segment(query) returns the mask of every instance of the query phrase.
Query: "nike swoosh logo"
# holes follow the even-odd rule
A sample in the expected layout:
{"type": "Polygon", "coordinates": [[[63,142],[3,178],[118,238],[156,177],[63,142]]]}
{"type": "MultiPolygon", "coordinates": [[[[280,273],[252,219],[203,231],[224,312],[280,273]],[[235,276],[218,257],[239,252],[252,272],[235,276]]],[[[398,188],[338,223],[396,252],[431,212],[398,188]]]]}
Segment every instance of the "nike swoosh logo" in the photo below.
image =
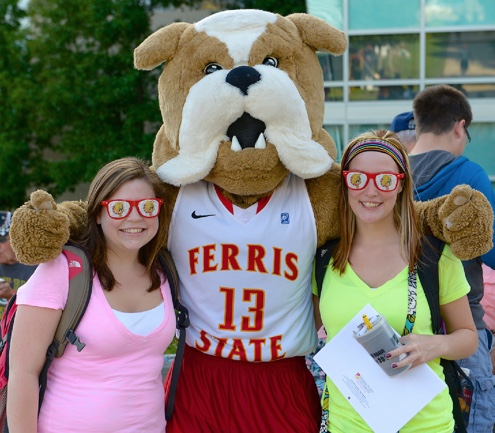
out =
{"type": "Polygon", "coordinates": [[[208,217],[215,216],[215,214],[200,215],[196,214],[196,211],[193,211],[191,215],[192,218],[194,219],[198,219],[208,217]]]}

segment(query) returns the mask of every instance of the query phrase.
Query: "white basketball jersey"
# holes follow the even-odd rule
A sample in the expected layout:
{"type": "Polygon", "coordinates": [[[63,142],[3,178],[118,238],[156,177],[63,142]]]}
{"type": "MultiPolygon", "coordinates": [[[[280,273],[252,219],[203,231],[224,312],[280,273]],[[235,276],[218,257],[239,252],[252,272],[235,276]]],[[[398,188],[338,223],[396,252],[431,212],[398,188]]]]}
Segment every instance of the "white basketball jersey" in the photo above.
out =
{"type": "Polygon", "coordinates": [[[312,263],[316,247],[316,231],[314,215],[303,179],[290,175],[274,193],[264,208],[259,213],[253,212],[250,218],[238,218],[226,208],[218,196],[213,184],[203,181],[181,187],[173,212],[169,235],[169,247],[177,267],[180,279],[180,300],[189,310],[191,324],[187,331],[187,344],[205,353],[235,360],[255,361],[271,361],[310,353],[317,343],[313,314],[311,284],[312,263]]]}

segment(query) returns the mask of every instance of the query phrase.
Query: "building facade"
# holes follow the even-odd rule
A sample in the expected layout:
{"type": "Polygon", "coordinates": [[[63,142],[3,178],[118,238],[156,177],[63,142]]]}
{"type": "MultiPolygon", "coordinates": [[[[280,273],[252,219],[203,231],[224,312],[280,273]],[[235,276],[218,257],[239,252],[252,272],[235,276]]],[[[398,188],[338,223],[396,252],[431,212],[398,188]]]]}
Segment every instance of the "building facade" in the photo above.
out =
{"type": "Polygon", "coordinates": [[[340,156],[344,146],[353,136],[372,128],[389,128],[393,117],[398,113],[411,110],[414,96],[427,86],[437,84],[449,84],[463,91],[469,99],[473,110],[473,122],[469,129],[472,141],[466,148],[464,155],[482,166],[487,171],[495,188],[495,0],[372,0],[307,0],[308,13],[318,16],[346,33],[349,38],[349,48],[343,56],[337,57],[326,54],[319,54],[325,81],[325,111],[324,126],[336,142],[340,156]]]}

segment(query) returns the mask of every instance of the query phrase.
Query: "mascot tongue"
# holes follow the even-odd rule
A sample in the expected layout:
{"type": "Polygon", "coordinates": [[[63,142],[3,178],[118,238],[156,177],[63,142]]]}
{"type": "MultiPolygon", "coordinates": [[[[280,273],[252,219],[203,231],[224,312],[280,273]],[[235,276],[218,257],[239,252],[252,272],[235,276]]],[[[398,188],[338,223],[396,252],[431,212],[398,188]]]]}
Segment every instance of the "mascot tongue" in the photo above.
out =
{"type": "Polygon", "coordinates": [[[249,113],[243,113],[243,115],[230,125],[227,131],[227,134],[232,141],[234,135],[238,140],[242,149],[250,147],[254,147],[256,142],[259,137],[265,130],[266,126],[264,122],[251,116],[249,113]]]}

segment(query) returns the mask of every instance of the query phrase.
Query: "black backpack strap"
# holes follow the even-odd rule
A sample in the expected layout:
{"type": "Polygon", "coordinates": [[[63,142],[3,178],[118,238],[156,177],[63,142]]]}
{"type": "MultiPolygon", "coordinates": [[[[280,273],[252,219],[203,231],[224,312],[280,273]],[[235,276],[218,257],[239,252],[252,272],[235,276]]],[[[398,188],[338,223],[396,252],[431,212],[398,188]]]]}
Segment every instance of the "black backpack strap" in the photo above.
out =
{"type": "Polygon", "coordinates": [[[69,283],[68,298],[55,333],[54,340],[48,349],[45,363],[40,373],[39,382],[40,389],[39,396],[39,408],[40,410],[47,384],[47,378],[48,370],[54,358],[62,356],[68,343],[74,344],[79,352],[84,348],[85,344],[79,340],[75,332],[85,312],[90,300],[92,288],[92,266],[86,255],[82,249],[70,244],[66,244],[62,250],[68,261],[69,269],[69,283]]]}
{"type": "Polygon", "coordinates": [[[331,239],[322,246],[318,248],[315,257],[315,278],[318,290],[318,298],[320,297],[322,289],[322,285],[329,262],[334,250],[338,243],[340,239],[331,239]]]}
{"type": "Polygon", "coordinates": [[[418,275],[422,285],[430,308],[433,331],[436,334],[442,334],[443,330],[442,319],[440,314],[439,291],[439,280],[438,263],[444,247],[444,242],[435,237],[427,236],[422,244],[422,252],[418,267],[418,275]]]}
{"type": "Polygon", "coordinates": [[[170,253],[168,250],[162,249],[159,256],[160,263],[166,274],[169,283],[176,314],[176,327],[179,331],[178,346],[173,367],[165,414],[167,420],[171,419],[173,414],[175,394],[178,383],[184,350],[186,334],[186,329],[189,325],[189,314],[187,308],[180,303],[179,298],[179,280],[176,268],[170,253]]]}
{"type": "MultiPolygon", "coordinates": [[[[418,267],[418,275],[422,285],[429,305],[431,316],[433,333],[437,334],[443,334],[444,332],[442,319],[440,313],[439,290],[439,280],[438,263],[444,247],[445,243],[437,238],[428,235],[423,242],[422,247],[422,253],[418,267]]],[[[445,379],[453,404],[453,415],[455,422],[455,429],[456,433],[465,433],[467,432],[460,406],[457,391],[457,387],[454,381],[455,373],[453,363],[456,361],[451,361],[441,358],[441,364],[444,370],[445,379]]]]}

